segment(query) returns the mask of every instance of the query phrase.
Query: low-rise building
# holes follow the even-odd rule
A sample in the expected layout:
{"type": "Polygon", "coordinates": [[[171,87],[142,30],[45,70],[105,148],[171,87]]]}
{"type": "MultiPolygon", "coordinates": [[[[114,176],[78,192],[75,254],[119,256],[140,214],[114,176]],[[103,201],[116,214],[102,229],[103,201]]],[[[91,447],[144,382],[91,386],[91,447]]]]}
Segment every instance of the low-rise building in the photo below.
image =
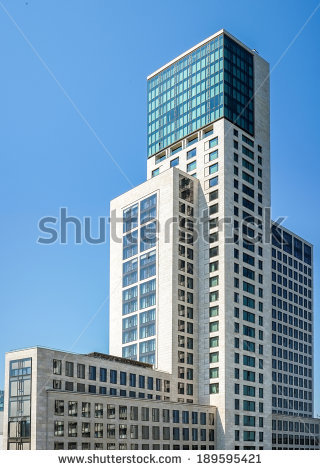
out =
{"type": "Polygon", "coordinates": [[[38,347],[6,353],[6,378],[4,428],[4,448],[11,450],[20,449],[44,450],[57,449],[94,449],[98,450],[131,449],[215,449],[215,407],[195,404],[178,402],[172,386],[172,375],[154,369],[152,365],[113,356],[95,353],[89,354],[75,354],[38,347]]]}

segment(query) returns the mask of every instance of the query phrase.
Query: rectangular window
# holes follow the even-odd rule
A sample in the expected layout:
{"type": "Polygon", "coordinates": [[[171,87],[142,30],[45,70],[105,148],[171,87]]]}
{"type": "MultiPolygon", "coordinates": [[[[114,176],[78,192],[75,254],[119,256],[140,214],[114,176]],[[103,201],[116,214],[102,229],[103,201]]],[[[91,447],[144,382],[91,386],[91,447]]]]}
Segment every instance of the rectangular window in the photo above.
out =
{"type": "Polygon", "coordinates": [[[217,159],[218,157],[218,150],[216,150],[210,153],[209,154],[209,161],[212,161],[217,159]]]}
{"type": "Polygon", "coordinates": [[[242,146],[242,152],[247,156],[252,159],[254,159],[254,154],[251,150],[244,146],[242,146]]]}
{"type": "Polygon", "coordinates": [[[210,317],[214,317],[219,315],[219,308],[218,306],[214,306],[209,308],[209,315],[210,317]]]}
{"type": "Polygon", "coordinates": [[[178,165],[179,163],[179,157],[176,158],[170,161],[170,167],[174,167],[178,165]]]}
{"type": "Polygon", "coordinates": [[[143,280],[156,275],[156,251],[154,250],[152,251],[140,256],[140,280],[143,280]]]}
{"type": "Polygon", "coordinates": [[[219,378],[219,368],[217,367],[213,367],[215,368],[210,368],[210,378],[219,378]]]}
{"type": "Polygon", "coordinates": [[[242,202],[243,206],[252,211],[254,211],[254,207],[255,207],[254,203],[253,203],[245,198],[242,198],[242,202]]]}
{"type": "Polygon", "coordinates": [[[218,170],[218,163],[216,163],[212,165],[209,168],[209,173],[210,175],[216,173],[218,170]]]}
{"type": "Polygon", "coordinates": [[[255,352],[255,343],[247,340],[244,340],[243,343],[243,349],[246,351],[255,352]]]}
{"type": "Polygon", "coordinates": [[[132,232],[131,232],[123,237],[123,259],[126,259],[131,257],[137,254],[138,250],[137,239],[138,235],[138,231],[136,230],[132,232]]]}
{"type": "Polygon", "coordinates": [[[137,258],[135,258],[123,264],[123,287],[126,287],[137,282],[138,278],[137,271],[138,267],[138,263],[137,258]]]}
{"type": "Polygon", "coordinates": [[[217,271],[219,268],[219,261],[213,261],[215,262],[211,262],[209,266],[209,272],[211,273],[217,271]]]}
{"type": "Polygon", "coordinates": [[[254,413],[255,409],[255,402],[253,401],[244,400],[243,403],[243,410],[246,411],[253,411],[254,413]]]}
{"type": "Polygon", "coordinates": [[[209,148],[212,148],[218,145],[218,137],[216,137],[212,139],[209,142],[209,148]]]}
{"type": "Polygon", "coordinates": [[[243,370],[243,380],[254,382],[255,382],[255,372],[251,371],[243,370]]]}
{"type": "Polygon", "coordinates": [[[254,177],[243,171],[242,174],[242,178],[249,183],[253,185],[254,185],[254,177]]]}
{"type": "Polygon", "coordinates": [[[253,323],[255,323],[255,314],[252,313],[244,310],[243,313],[243,320],[253,323]]]}
{"type": "Polygon", "coordinates": [[[255,441],[255,432],[253,431],[243,431],[243,440],[246,441],[255,441]]]}
{"type": "Polygon", "coordinates": [[[155,221],[141,227],[140,232],[140,251],[142,252],[151,248],[155,246],[157,239],[157,225],[155,221]]]}
{"type": "Polygon", "coordinates": [[[215,177],[210,179],[209,182],[209,187],[213,187],[217,185],[218,185],[218,176],[215,177]]]}
{"type": "Polygon", "coordinates": [[[117,370],[110,370],[110,383],[115,384],[117,383],[117,370]]]}
{"type": "Polygon", "coordinates": [[[213,321],[215,322],[210,322],[210,332],[215,332],[219,330],[219,321],[213,321]]]}
{"type": "Polygon", "coordinates": [[[123,232],[125,233],[137,227],[138,223],[138,204],[136,204],[123,211],[123,232]]]}
{"type": "Polygon", "coordinates": [[[61,375],[62,371],[62,362],[61,360],[53,359],[53,374],[57,375],[61,375]]]}
{"type": "Polygon", "coordinates": [[[196,160],[192,162],[187,165],[187,172],[189,172],[195,170],[197,167],[196,160]]]}
{"type": "Polygon", "coordinates": [[[251,146],[252,147],[254,147],[254,142],[250,139],[244,135],[242,135],[242,141],[251,146]]]}
{"type": "Polygon", "coordinates": [[[243,296],[243,305],[254,309],[255,307],[255,300],[246,296],[243,296]]]}
{"type": "Polygon", "coordinates": [[[187,153],[187,159],[189,159],[195,156],[196,156],[196,148],[194,148],[190,150],[187,153]]]}
{"type": "Polygon", "coordinates": [[[215,394],[219,393],[219,383],[212,383],[210,384],[209,385],[209,393],[211,394],[215,394]]]}
{"type": "Polygon", "coordinates": [[[219,345],[219,337],[217,336],[213,337],[210,337],[209,340],[209,347],[211,348],[218,347],[219,345]]]}
{"type": "Polygon", "coordinates": [[[152,220],[156,218],[157,200],[157,196],[158,195],[154,194],[140,202],[140,224],[143,224],[152,220]]]}
{"type": "Polygon", "coordinates": [[[242,162],[243,167],[244,167],[249,170],[249,171],[254,172],[254,165],[246,160],[246,158],[245,160],[243,157],[242,162]]]}
{"type": "Polygon", "coordinates": [[[249,336],[253,338],[255,337],[255,328],[250,327],[246,325],[243,325],[243,334],[249,336]]]}
{"type": "Polygon", "coordinates": [[[243,385],[243,395],[250,396],[255,396],[255,387],[246,385],[243,385]]]}
{"type": "Polygon", "coordinates": [[[212,352],[214,353],[210,353],[210,363],[214,363],[219,362],[219,352],[212,352]]]}
{"type": "Polygon", "coordinates": [[[71,362],[66,361],[65,366],[65,375],[69,377],[73,377],[74,373],[74,364],[71,362]]]}
{"type": "Polygon", "coordinates": [[[246,253],[243,253],[243,261],[253,266],[255,265],[255,258],[252,256],[246,253]]]}
{"type": "Polygon", "coordinates": [[[94,366],[89,366],[89,380],[96,380],[96,367],[94,366]]]}

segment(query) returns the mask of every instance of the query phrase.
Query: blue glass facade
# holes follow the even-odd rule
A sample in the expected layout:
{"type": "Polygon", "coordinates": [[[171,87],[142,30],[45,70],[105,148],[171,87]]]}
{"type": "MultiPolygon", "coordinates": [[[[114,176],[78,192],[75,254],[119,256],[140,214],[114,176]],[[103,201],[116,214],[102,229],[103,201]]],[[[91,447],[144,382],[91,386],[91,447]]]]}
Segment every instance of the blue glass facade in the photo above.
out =
{"type": "Polygon", "coordinates": [[[148,157],[204,126],[222,117],[227,118],[250,134],[254,134],[253,71],[253,55],[225,34],[221,34],[176,62],[148,80],[148,157]]]}

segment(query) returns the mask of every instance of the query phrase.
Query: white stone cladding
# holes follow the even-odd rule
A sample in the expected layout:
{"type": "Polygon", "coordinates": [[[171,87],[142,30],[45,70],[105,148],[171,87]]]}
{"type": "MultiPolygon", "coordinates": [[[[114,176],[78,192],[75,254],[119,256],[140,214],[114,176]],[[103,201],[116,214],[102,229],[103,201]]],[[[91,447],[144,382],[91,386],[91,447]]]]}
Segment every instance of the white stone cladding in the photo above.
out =
{"type": "Polygon", "coordinates": [[[34,450],[67,449],[157,449],[190,448],[214,449],[215,443],[214,423],[215,419],[215,407],[186,403],[178,403],[174,391],[171,387],[171,374],[155,370],[150,365],[138,363],[112,356],[93,353],[93,355],[77,354],[36,347],[17,351],[6,353],[6,372],[7,376],[5,393],[6,399],[4,421],[4,449],[15,449],[17,439],[12,437],[8,440],[8,424],[12,419],[8,414],[10,361],[32,358],[31,425],[31,438],[27,448],[34,450]],[[54,374],[53,360],[61,361],[61,374],[54,374]],[[107,381],[101,381],[98,370],[102,367],[107,370],[107,381]],[[78,378],[78,364],[84,365],[85,378],[78,378]],[[72,416],[68,410],[70,402],[77,403],[76,412],[72,416]],[[55,407],[56,400],[62,401],[63,412],[57,413],[55,407]],[[96,380],[90,379],[89,367],[96,367],[96,380]],[[82,436],[82,424],[88,425],[90,435],[82,436]],[[66,375],[68,362],[73,364],[73,376],[66,375]],[[83,404],[89,404],[90,410],[89,415],[83,416],[83,404]],[[76,435],[69,435],[69,422],[75,427],[76,435]],[[114,436],[108,436],[108,426],[115,427],[114,436]],[[61,389],[53,388],[53,381],[61,381],[61,389]],[[55,422],[61,422],[60,428],[64,431],[57,434],[55,422]],[[111,382],[111,370],[116,372],[116,383],[111,382]],[[135,386],[130,383],[130,373],[136,376],[135,386]],[[109,407],[116,409],[114,416],[109,417],[108,412],[109,407]],[[126,385],[121,384],[121,373],[126,375],[126,385]],[[99,386],[106,386],[106,394],[99,393],[99,386]],[[101,407],[98,417],[95,413],[95,403],[101,407]],[[153,378],[153,391],[149,387],[148,377],[153,378]],[[132,407],[137,408],[138,416],[132,417],[132,407]],[[139,376],[145,377],[144,387],[141,386],[139,376]],[[73,383],[73,391],[65,389],[69,383],[73,383]],[[90,392],[91,385],[97,388],[97,393],[90,392]],[[78,392],[78,383],[84,388],[78,392]],[[177,421],[173,416],[174,412],[179,416],[177,421]],[[197,420],[193,417],[192,412],[197,414],[197,420]],[[148,407],[147,416],[142,416],[148,407]],[[188,419],[182,414],[188,412],[188,419]],[[111,388],[117,392],[112,395],[111,388]],[[135,398],[129,394],[136,393],[135,398]],[[96,425],[100,428],[97,432],[96,425]],[[157,391],[157,379],[159,386],[157,391]],[[144,397],[138,395],[143,393],[144,397]]]}
{"type": "MultiPolygon", "coordinates": [[[[121,219],[123,210],[139,202],[152,194],[157,194],[157,220],[159,229],[156,246],[157,260],[156,281],[157,285],[156,306],[156,368],[171,373],[178,387],[178,382],[192,385],[194,392],[184,396],[184,400],[198,401],[197,376],[195,371],[192,380],[180,379],[178,375],[178,337],[183,335],[178,331],[178,321],[188,318],[179,316],[178,312],[178,288],[179,212],[179,178],[186,176],[192,180],[194,187],[194,203],[189,205],[197,209],[198,187],[198,180],[189,176],[175,168],[171,168],[157,178],[149,180],[112,201],[111,206],[111,215],[121,219]]],[[[122,344],[122,321],[124,317],[122,313],[122,239],[123,233],[122,222],[117,222],[116,227],[116,239],[111,233],[110,262],[111,275],[110,290],[110,352],[115,355],[122,356],[122,347],[126,345],[122,344]]],[[[194,293],[193,305],[197,305],[197,242],[195,242],[194,277],[193,289],[189,291],[194,293]]],[[[193,364],[190,364],[190,369],[198,364],[198,356],[197,341],[195,340],[195,347],[189,351],[184,348],[185,356],[189,353],[193,355],[193,364]]],[[[197,338],[198,330],[198,324],[195,317],[193,323],[193,334],[184,337],[186,342],[188,338],[197,338]]],[[[187,302],[179,302],[185,305],[187,310],[187,302]]],[[[184,364],[187,368],[187,356],[184,364]]],[[[138,313],[142,310],[138,309],[138,313]]]]}

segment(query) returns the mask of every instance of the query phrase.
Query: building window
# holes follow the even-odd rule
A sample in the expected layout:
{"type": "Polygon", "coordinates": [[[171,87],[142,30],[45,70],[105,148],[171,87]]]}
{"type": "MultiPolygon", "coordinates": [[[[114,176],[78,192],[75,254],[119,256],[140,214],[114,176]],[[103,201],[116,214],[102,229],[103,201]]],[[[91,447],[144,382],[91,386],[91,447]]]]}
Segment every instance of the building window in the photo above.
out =
{"type": "Polygon", "coordinates": [[[189,172],[195,170],[197,166],[196,161],[196,160],[192,162],[187,165],[187,172],[189,172]]]}
{"type": "Polygon", "coordinates": [[[55,400],[54,414],[59,416],[64,415],[64,401],[62,400],[55,400]]]}
{"type": "Polygon", "coordinates": [[[209,173],[210,175],[216,173],[218,170],[218,163],[216,163],[212,165],[209,168],[209,173]]]}
{"type": "Polygon", "coordinates": [[[115,384],[117,383],[117,371],[115,370],[110,370],[110,383],[115,384]]]}
{"type": "Polygon", "coordinates": [[[100,368],[100,381],[103,382],[107,382],[107,369],[103,368],[100,368]]]}
{"type": "Polygon", "coordinates": [[[94,426],[94,437],[97,438],[103,438],[103,423],[95,423],[94,426]]]}
{"type": "Polygon", "coordinates": [[[53,374],[57,375],[61,375],[62,371],[62,362],[61,360],[53,359],[53,374]]]}
{"type": "Polygon", "coordinates": [[[196,156],[196,148],[194,148],[190,150],[187,153],[187,159],[189,159],[195,156],[196,156]]]}
{"type": "Polygon", "coordinates": [[[179,163],[179,157],[176,158],[170,161],[170,167],[174,167],[178,165],[179,163]]]}
{"type": "Polygon", "coordinates": [[[212,394],[218,394],[219,392],[219,383],[211,383],[209,386],[209,393],[212,394]]]}
{"type": "Polygon", "coordinates": [[[62,421],[55,421],[54,424],[54,436],[63,437],[64,435],[64,422],[62,421]]]}
{"type": "Polygon", "coordinates": [[[209,187],[213,187],[217,185],[218,185],[218,176],[215,177],[210,179],[209,182],[209,187]]]}
{"type": "Polygon", "coordinates": [[[209,358],[210,356],[210,363],[214,363],[219,362],[219,352],[212,352],[214,353],[210,353],[209,358]]]}
{"type": "Polygon", "coordinates": [[[77,422],[68,422],[68,437],[77,437],[77,422]]]}
{"type": "Polygon", "coordinates": [[[89,366],[89,380],[96,380],[96,367],[94,366],[89,366]]]}
{"type": "Polygon", "coordinates": [[[81,379],[85,379],[85,365],[83,364],[77,364],[77,377],[81,379]]]}
{"type": "Polygon", "coordinates": [[[74,373],[74,364],[71,362],[66,361],[65,366],[65,375],[69,377],[73,377],[74,373]]]}
{"type": "Polygon", "coordinates": [[[216,150],[210,153],[209,154],[209,161],[212,161],[218,158],[218,150],[216,150]]]}
{"type": "Polygon", "coordinates": [[[218,145],[218,137],[216,137],[212,139],[209,142],[209,148],[212,148],[218,145]]]}

